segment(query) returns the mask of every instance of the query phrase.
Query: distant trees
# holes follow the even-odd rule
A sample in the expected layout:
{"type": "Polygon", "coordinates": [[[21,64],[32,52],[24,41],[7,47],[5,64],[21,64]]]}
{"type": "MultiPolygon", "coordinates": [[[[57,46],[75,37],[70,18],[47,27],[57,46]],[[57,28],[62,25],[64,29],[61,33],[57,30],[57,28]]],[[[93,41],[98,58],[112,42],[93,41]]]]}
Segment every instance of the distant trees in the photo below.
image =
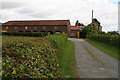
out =
{"type": "Polygon", "coordinates": [[[106,32],[102,31],[103,32],[99,32],[99,34],[103,34],[110,35],[120,35],[117,31],[110,31],[106,32]]]}
{"type": "Polygon", "coordinates": [[[75,24],[75,26],[86,26],[82,23],[79,23],[78,19],[75,24]]]}
{"type": "Polygon", "coordinates": [[[102,31],[100,32],[98,33],[100,34],[106,34],[106,32],[102,31]]]}
{"type": "Polygon", "coordinates": [[[79,21],[77,20],[75,24],[75,26],[78,26],[79,25],[79,21]]]}
{"type": "Polygon", "coordinates": [[[82,31],[85,35],[86,37],[91,35],[92,34],[97,34],[110,35],[120,35],[117,31],[110,31],[106,32],[102,31],[98,31],[96,28],[96,26],[88,26],[83,29],[82,30],[82,31]]]}
{"type": "Polygon", "coordinates": [[[120,34],[116,31],[110,31],[108,32],[107,33],[107,34],[114,35],[118,35],[120,34]]]}

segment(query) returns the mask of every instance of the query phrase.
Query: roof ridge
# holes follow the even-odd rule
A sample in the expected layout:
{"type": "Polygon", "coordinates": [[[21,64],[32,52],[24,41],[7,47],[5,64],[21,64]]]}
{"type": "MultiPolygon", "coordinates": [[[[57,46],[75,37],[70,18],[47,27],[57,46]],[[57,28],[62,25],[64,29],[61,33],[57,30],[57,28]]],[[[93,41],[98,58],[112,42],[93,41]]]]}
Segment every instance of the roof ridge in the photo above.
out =
{"type": "Polygon", "coordinates": [[[65,20],[12,20],[7,22],[12,22],[15,21],[15,22],[22,21],[71,21],[69,19],[65,20]]]}
{"type": "Polygon", "coordinates": [[[20,21],[19,19],[19,21],[17,20],[15,21],[9,21],[4,23],[4,24],[9,25],[47,25],[45,24],[50,25],[66,25],[70,24],[70,20],[24,20],[20,21]]]}

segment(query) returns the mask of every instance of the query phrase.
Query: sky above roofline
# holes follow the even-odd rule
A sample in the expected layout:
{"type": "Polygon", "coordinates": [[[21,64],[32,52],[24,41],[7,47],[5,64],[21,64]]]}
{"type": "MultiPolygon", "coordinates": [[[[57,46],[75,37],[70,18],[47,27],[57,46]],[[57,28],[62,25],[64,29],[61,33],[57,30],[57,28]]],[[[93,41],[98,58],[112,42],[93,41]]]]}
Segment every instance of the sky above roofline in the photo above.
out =
{"type": "Polygon", "coordinates": [[[103,25],[103,31],[117,31],[118,29],[118,0],[23,0],[2,0],[2,2],[0,2],[1,5],[2,3],[2,8],[0,8],[1,9],[2,9],[0,13],[0,22],[6,22],[12,20],[53,20],[64,20],[69,19],[72,25],[74,25],[77,19],[79,22],[84,24],[86,25],[90,23],[91,23],[91,14],[92,8],[94,11],[94,18],[97,18],[99,22],[100,20],[102,27],[103,25]]]}
{"type": "Polygon", "coordinates": [[[107,0],[110,2],[116,4],[118,4],[119,0],[107,0]]]}

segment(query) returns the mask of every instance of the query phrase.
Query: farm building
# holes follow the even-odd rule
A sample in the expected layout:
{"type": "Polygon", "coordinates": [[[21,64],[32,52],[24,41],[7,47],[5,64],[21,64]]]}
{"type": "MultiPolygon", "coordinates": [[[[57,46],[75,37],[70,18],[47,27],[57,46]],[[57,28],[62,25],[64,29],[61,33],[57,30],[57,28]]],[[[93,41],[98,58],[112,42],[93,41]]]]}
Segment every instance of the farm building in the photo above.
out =
{"type": "Polygon", "coordinates": [[[84,38],[83,34],[82,29],[85,28],[84,24],[83,23],[79,23],[78,19],[75,24],[75,26],[71,26],[70,29],[70,37],[73,38],[84,38]]]}
{"type": "Polygon", "coordinates": [[[38,20],[34,21],[9,21],[5,23],[2,24],[2,32],[48,32],[52,34],[57,33],[67,33],[69,38],[70,27],[71,25],[69,20],[42,20],[36,21],[38,20]]]}
{"type": "Polygon", "coordinates": [[[85,38],[81,35],[83,35],[82,30],[82,29],[86,27],[84,26],[71,26],[70,29],[70,37],[73,38],[85,38]]]}
{"type": "Polygon", "coordinates": [[[92,18],[92,23],[91,23],[87,26],[96,26],[96,28],[98,31],[102,31],[102,27],[99,21],[95,18],[93,20],[92,18]]]}
{"type": "MultiPolygon", "coordinates": [[[[85,25],[81,23],[80,24],[78,20],[76,21],[75,26],[71,26],[70,21],[71,20],[32,20],[30,21],[9,21],[5,23],[2,24],[2,32],[43,32],[48,33],[48,32],[52,34],[57,33],[64,33],[68,34],[68,37],[75,38],[85,38],[85,35],[83,31],[82,33],[82,29],[86,27],[87,26],[83,26],[85,25]]],[[[93,26],[97,26],[96,27],[98,31],[102,31],[102,26],[101,26],[99,21],[97,19],[93,19],[92,22],[93,23],[90,23],[87,27],[93,26]]]]}

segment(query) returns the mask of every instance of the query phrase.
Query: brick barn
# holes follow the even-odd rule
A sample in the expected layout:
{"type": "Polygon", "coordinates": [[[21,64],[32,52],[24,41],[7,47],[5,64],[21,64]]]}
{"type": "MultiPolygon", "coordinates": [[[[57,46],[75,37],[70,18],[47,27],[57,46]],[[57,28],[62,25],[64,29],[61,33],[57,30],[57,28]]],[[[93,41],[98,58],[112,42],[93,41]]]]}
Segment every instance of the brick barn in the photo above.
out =
{"type": "MultiPolygon", "coordinates": [[[[52,34],[59,33],[57,34],[61,33],[65,33],[67,34],[69,38],[85,38],[85,33],[81,30],[86,27],[85,25],[81,23],[79,23],[78,19],[75,24],[75,26],[71,26],[70,21],[71,20],[30,20],[32,21],[28,20],[30,21],[9,21],[5,23],[2,24],[2,32],[43,32],[48,33],[48,32],[52,34]]],[[[102,31],[102,26],[101,26],[99,21],[96,19],[94,19],[93,18],[92,23],[90,23],[87,27],[96,26],[96,28],[98,31],[102,31]]]]}
{"type": "Polygon", "coordinates": [[[35,21],[32,20],[30,21],[9,21],[5,23],[2,24],[2,32],[46,32],[47,33],[48,32],[52,34],[57,33],[67,33],[69,38],[70,27],[71,25],[69,20],[33,20],[35,21]]]}

